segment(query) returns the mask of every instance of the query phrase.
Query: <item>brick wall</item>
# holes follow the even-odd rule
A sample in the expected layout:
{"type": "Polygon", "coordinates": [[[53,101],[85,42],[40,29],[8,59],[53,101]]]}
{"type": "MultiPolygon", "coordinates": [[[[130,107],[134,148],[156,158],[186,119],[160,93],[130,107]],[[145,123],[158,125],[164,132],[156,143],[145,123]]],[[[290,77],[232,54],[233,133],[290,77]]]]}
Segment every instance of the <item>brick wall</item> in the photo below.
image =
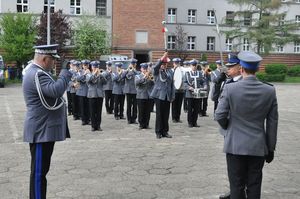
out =
{"type": "Polygon", "coordinates": [[[161,23],[164,19],[164,11],[165,9],[164,4],[165,0],[113,0],[112,8],[113,12],[112,23],[113,40],[112,45],[113,49],[162,49],[164,46],[164,42],[161,23]],[[136,39],[135,35],[137,30],[146,31],[148,32],[148,44],[136,44],[136,39]]]}

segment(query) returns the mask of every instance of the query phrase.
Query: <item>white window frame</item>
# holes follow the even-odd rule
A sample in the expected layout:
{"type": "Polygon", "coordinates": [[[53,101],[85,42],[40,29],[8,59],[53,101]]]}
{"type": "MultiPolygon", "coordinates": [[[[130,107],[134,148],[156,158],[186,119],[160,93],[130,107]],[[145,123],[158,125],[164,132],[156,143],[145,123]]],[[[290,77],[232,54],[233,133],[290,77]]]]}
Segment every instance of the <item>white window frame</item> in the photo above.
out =
{"type": "Polygon", "coordinates": [[[176,23],[177,19],[176,18],[177,9],[175,8],[168,8],[168,23],[176,23]]]}
{"type": "Polygon", "coordinates": [[[286,16],[282,15],[279,20],[279,26],[284,25],[285,21],[285,17],[286,16]]]}
{"type": "Polygon", "coordinates": [[[207,24],[215,24],[215,15],[214,10],[207,10],[207,24]]]}
{"type": "Polygon", "coordinates": [[[233,48],[233,38],[226,38],[225,44],[226,46],[226,50],[227,52],[231,52],[233,48]]]}
{"type": "MultiPolygon", "coordinates": [[[[50,0],[50,13],[56,12],[55,11],[55,0],[50,0]]],[[[47,13],[48,1],[49,0],[44,0],[44,12],[47,13]]]]}
{"type": "Polygon", "coordinates": [[[277,44],[276,47],[276,52],[279,53],[284,53],[284,46],[282,45],[277,44]]]}
{"type": "Polygon", "coordinates": [[[215,37],[207,37],[207,51],[215,51],[215,37]]]}
{"type": "Polygon", "coordinates": [[[176,47],[176,36],[172,35],[169,35],[167,38],[167,48],[171,50],[174,50],[176,47]]]}
{"type": "Polygon", "coordinates": [[[295,21],[296,23],[300,23],[300,15],[296,15],[295,17],[295,21]]]}
{"type": "Polygon", "coordinates": [[[299,42],[294,42],[294,52],[296,53],[300,53],[300,42],[298,41],[299,42]]]}
{"type": "Polygon", "coordinates": [[[96,0],[96,15],[99,16],[106,16],[107,14],[107,0],[96,0]]]}
{"type": "Polygon", "coordinates": [[[234,11],[226,11],[226,22],[225,20],[226,24],[227,25],[232,25],[234,22],[234,11]]]}
{"type": "Polygon", "coordinates": [[[250,51],[250,47],[249,40],[248,38],[243,38],[243,51],[250,51]]]}
{"type": "Polygon", "coordinates": [[[196,36],[188,36],[187,41],[187,50],[191,50],[192,51],[196,49],[196,36]]]}
{"type": "Polygon", "coordinates": [[[72,15],[80,15],[82,14],[81,7],[81,0],[75,0],[70,0],[70,13],[72,15]],[[79,13],[77,13],[77,9],[79,9],[79,13]],[[72,2],[73,1],[74,3],[74,5],[71,4],[72,2]],[[79,5],[77,5],[78,3],[79,1],[79,5]]]}
{"type": "Polygon", "coordinates": [[[244,26],[251,26],[252,24],[252,16],[250,12],[245,12],[244,15],[244,26]],[[249,14],[249,16],[245,16],[248,14],[249,14]]]}
{"type": "Polygon", "coordinates": [[[195,24],[196,22],[196,16],[197,10],[195,9],[189,9],[188,12],[188,23],[191,24],[195,24]]]}
{"type": "Polygon", "coordinates": [[[29,2],[28,4],[29,0],[17,0],[17,5],[16,3],[17,9],[17,13],[18,11],[18,6],[21,6],[22,9],[21,12],[18,13],[28,13],[29,7],[29,2]],[[26,8],[28,9],[25,9],[26,8]]]}

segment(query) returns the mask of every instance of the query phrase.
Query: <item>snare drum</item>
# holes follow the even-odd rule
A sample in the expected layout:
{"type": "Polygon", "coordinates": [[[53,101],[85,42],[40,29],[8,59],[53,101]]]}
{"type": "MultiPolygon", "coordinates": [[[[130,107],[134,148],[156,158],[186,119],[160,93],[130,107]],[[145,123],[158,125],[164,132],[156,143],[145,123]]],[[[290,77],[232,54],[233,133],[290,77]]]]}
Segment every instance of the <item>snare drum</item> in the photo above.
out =
{"type": "Polygon", "coordinates": [[[194,89],[193,94],[194,98],[198,99],[201,98],[207,98],[208,96],[208,92],[206,90],[194,89]]]}

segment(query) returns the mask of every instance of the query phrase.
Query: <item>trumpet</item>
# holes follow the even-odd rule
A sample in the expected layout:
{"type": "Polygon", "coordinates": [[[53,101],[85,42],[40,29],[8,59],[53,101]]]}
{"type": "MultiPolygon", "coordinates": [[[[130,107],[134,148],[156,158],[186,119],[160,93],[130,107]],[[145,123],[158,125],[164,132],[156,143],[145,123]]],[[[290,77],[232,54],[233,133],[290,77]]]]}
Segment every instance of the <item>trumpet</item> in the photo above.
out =
{"type": "Polygon", "coordinates": [[[120,76],[122,74],[123,70],[123,69],[118,68],[117,74],[118,73],[120,76]]]}
{"type": "Polygon", "coordinates": [[[208,74],[210,74],[212,70],[211,69],[209,66],[205,69],[205,73],[208,74]]]}

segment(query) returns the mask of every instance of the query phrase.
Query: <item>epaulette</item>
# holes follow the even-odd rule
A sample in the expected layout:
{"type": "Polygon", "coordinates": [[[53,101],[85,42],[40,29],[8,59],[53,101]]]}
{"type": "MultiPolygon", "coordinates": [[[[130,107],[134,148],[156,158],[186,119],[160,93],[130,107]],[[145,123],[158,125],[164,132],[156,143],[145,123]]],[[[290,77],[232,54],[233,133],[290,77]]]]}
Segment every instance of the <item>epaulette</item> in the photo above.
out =
{"type": "Polygon", "coordinates": [[[268,82],[262,81],[261,82],[270,86],[274,86],[274,85],[268,82]]]}

